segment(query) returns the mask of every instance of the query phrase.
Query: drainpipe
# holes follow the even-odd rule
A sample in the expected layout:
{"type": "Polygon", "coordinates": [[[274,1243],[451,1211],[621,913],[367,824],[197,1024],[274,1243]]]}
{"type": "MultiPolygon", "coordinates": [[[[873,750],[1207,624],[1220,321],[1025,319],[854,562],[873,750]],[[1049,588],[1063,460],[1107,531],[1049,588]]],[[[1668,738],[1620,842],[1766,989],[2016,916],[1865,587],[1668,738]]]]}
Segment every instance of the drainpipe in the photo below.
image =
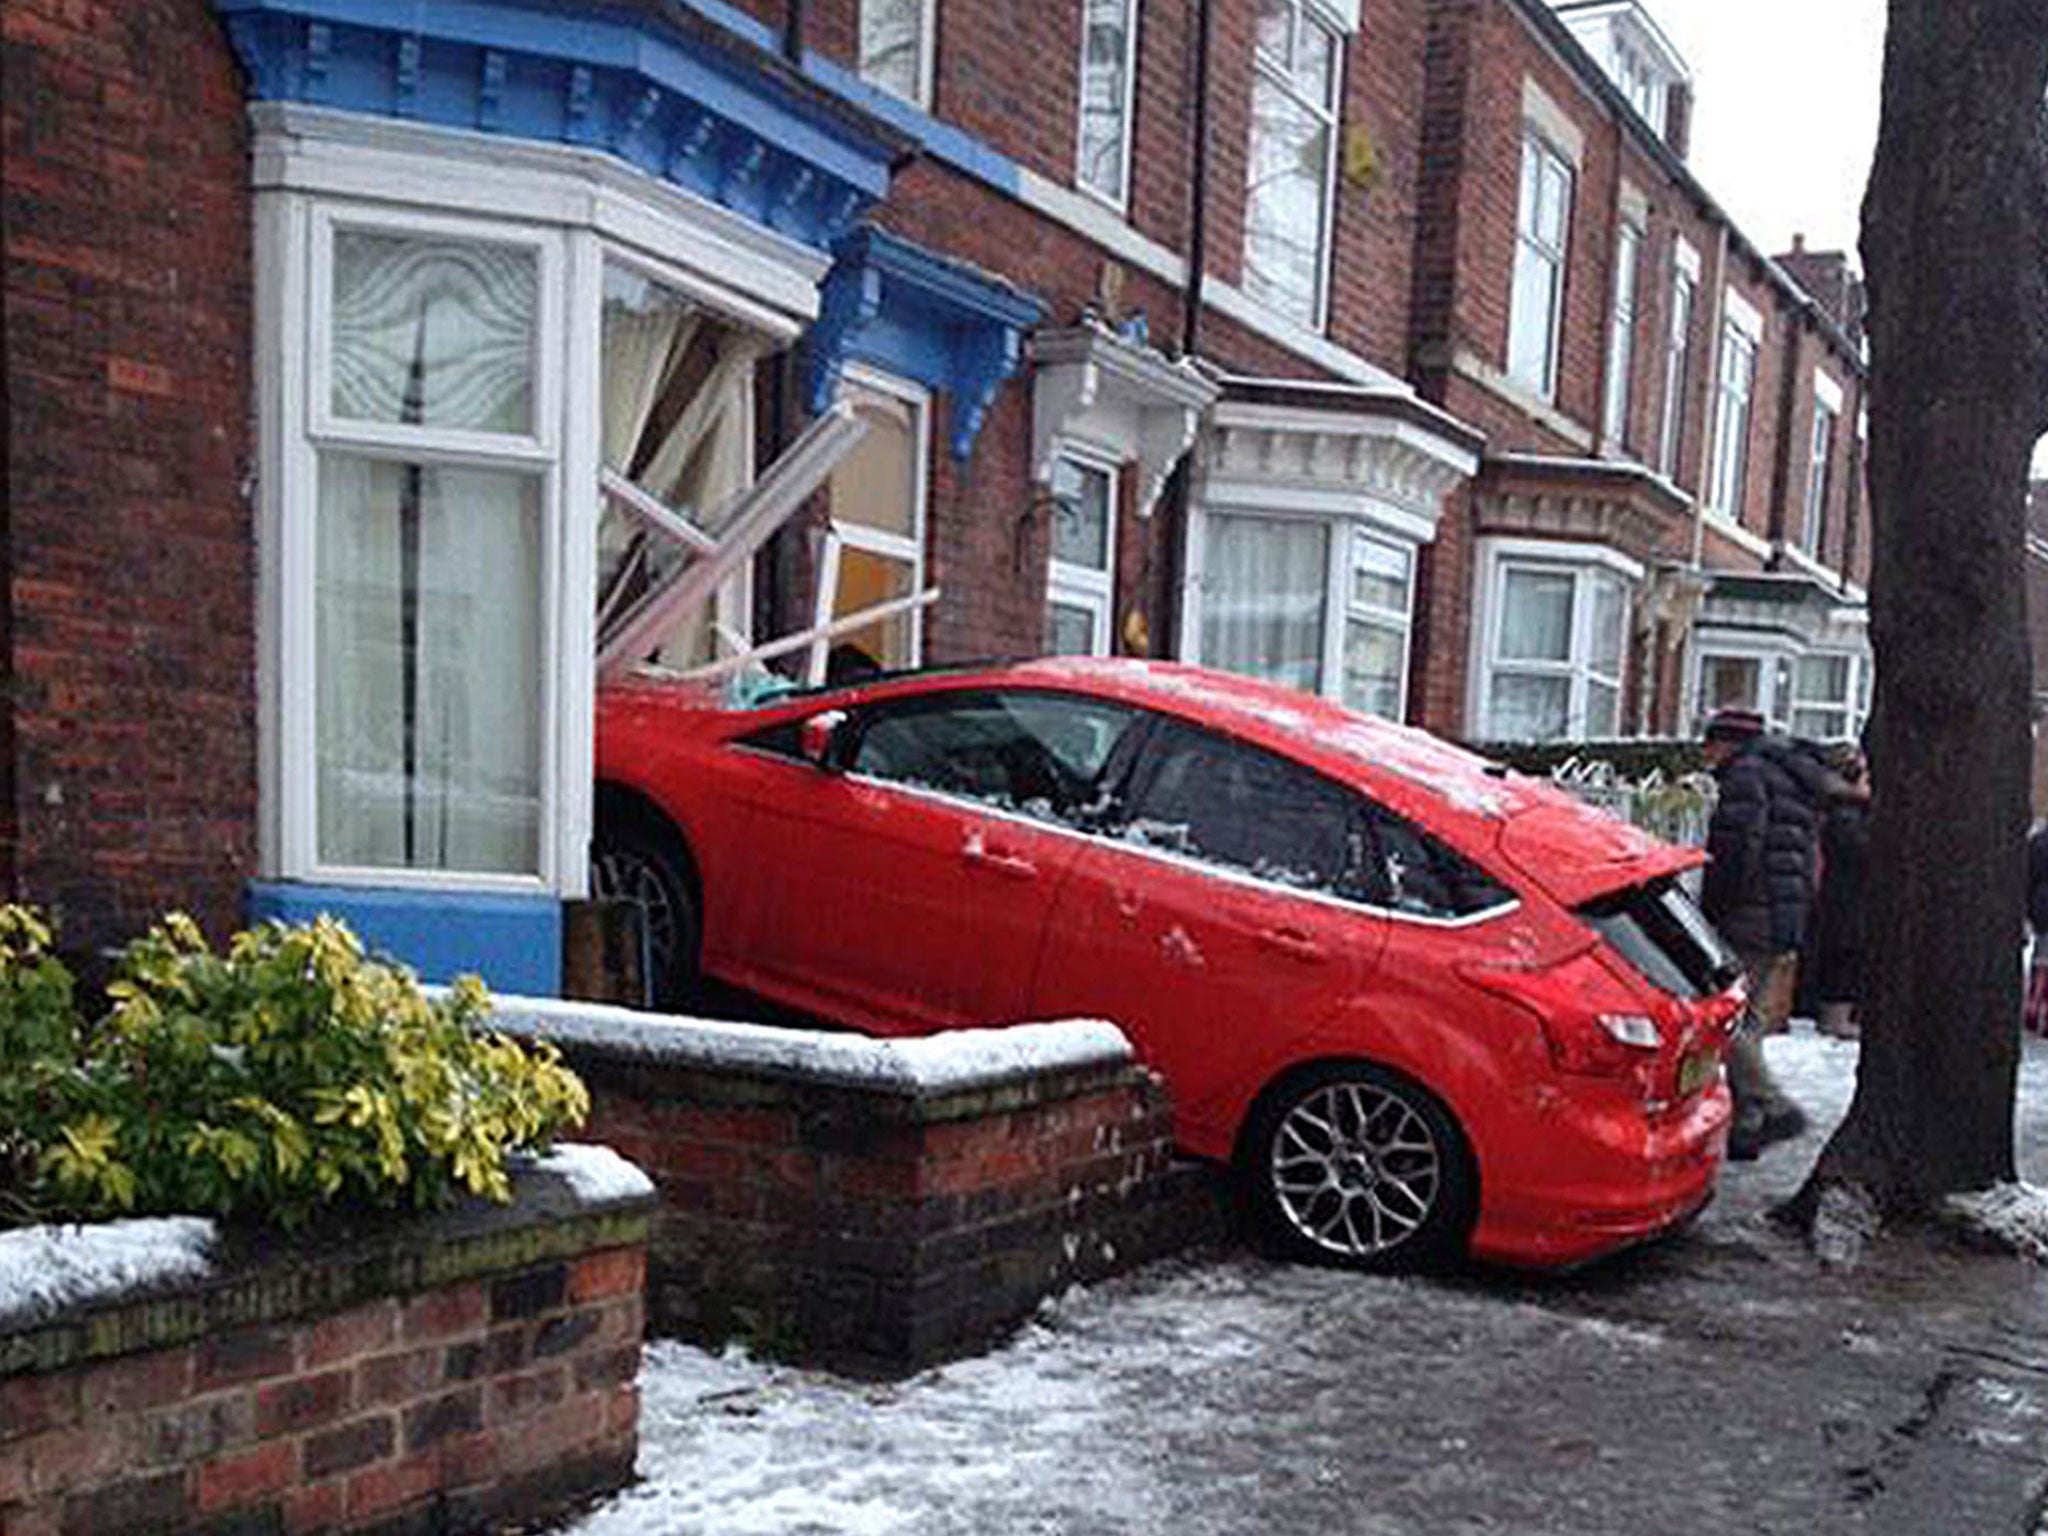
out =
{"type": "Polygon", "coordinates": [[[788,0],[782,39],[782,52],[785,59],[800,70],[804,51],[804,39],[808,0],[788,0]]]}
{"type": "Polygon", "coordinates": [[[1195,37],[1189,218],[1187,263],[1179,355],[1190,358],[1198,353],[1206,258],[1206,208],[1208,189],[1209,84],[1212,17],[1211,0],[1195,0],[1195,37]]]}
{"type": "MultiPolygon", "coordinates": [[[[1183,359],[1198,355],[1206,258],[1206,208],[1208,185],[1209,88],[1212,17],[1212,0],[1194,0],[1194,49],[1191,118],[1190,199],[1187,242],[1187,271],[1184,285],[1179,354],[1183,359]]],[[[1160,619],[1154,653],[1180,658],[1187,654],[1182,625],[1185,608],[1183,590],[1188,574],[1189,531],[1193,513],[1193,457],[1200,451],[1198,443],[1183,455],[1173,474],[1170,504],[1175,513],[1168,578],[1160,595],[1160,619]]]]}

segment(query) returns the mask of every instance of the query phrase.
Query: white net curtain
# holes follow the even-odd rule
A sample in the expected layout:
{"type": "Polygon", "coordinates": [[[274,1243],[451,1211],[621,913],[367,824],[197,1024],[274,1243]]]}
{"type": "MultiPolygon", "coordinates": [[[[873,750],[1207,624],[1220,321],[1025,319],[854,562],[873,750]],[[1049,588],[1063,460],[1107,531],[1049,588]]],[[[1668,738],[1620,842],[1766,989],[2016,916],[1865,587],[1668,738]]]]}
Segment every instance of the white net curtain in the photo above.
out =
{"type": "MultiPolygon", "coordinates": [[[[722,322],[684,295],[614,263],[606,268],[602,324],[602,419],[604,464],[710,535],[722,531],[712,521],[749,479],[749,401],[760,338],[722,322]]],[[[687,557],[685,552],[618,505],[608,502],[601,513],[598,540],[598,618],[600,648],[636,598],[668,576],[687,557]]],[[[716,614],[707,610],[664,640],[656,657],[666,665],[688,667],[710,660],[717,650],[716,614]]]]}
{"type": "Polygon", "coordinates": [[[543,517],[539,476],[528,470],[436,462],[441,436],[529,438],[533,435],[536,257],[527,247],[344,230],[335,239],[328,405],[338,441],[384,439],[380,451],[324,450],[320,462],[316,546],[317,834],[319,859],[327,865],[530,874],[538,869],[541,777],[541,604],[543,517]]]}

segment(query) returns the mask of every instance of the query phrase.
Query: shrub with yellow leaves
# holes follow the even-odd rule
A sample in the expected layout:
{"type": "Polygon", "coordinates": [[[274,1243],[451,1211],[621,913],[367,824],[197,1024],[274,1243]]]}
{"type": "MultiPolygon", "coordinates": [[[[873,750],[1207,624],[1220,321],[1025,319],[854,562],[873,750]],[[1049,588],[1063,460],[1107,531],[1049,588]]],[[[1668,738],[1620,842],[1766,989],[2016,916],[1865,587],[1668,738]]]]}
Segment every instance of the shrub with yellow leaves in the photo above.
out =
{"type": "Polygon", "coordinates": [[[72,1014],[70,977],[48,953],[48,929],[22,907],[0,907],[0,1088],[0,1123],[11,1126],[14,1166],[29,1188],[0,1218],[176,1213],[241,1217],[300,1227],[330,1205],[433,1208],[464,1192],[502,1201],[510,1198],[506,1154],[538,1147],[587,1116],[588,1093],[549,1045],[526,1046],[487,1029],[489,998],[476,978],[463,978],[440,1000],[426,998],[410,971],[369,958],[347,926],[326,917],[298,927],[271,923],[239,934],[217,955],[190,919],[174,913],[122,952],[105,1018],[85,1025],[72,1014]],[[11,1086],[17,1041],[34,1046],[36,1062],[11,1086]]]}

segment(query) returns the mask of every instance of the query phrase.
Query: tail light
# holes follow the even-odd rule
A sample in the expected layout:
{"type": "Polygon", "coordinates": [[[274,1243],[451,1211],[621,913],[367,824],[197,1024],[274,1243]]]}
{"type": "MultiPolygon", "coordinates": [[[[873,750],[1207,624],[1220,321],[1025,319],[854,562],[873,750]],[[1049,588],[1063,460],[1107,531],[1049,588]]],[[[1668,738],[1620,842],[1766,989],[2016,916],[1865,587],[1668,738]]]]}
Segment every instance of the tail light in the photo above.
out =
{"type": "Polygon", "coordinates": [[[1483,965],[1461,968],[1468,980],[1514,1003],[1536,1019],[1558,1071],[1580,1075],[1613,1078],[1636,1077],[1646,1093],[1652,1088],[1651,1072],[1665,1044],[1665,1027],[1643,1009],[1642,998],[1625,986],[1589,951],[1555,966],[1537,970],[1483,965]]]}

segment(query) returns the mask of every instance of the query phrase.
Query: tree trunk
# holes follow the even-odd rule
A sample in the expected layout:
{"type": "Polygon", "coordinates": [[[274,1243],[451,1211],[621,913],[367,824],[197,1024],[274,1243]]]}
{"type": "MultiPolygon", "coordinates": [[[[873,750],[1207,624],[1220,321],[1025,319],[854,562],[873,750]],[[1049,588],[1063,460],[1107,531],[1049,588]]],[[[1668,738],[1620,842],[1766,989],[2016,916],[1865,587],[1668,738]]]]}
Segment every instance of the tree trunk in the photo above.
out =
{"type": "Polygon", "coordinates": [[[1871,613],[1877,672],[1870,746],[1874,782],[1870,940],[1860,1062],[1854,1101],[1792,1208],[1810,1220],[1829,1185],[1861,1191],[1881,1214],[1918,1214],[1940,1196],[2013,1178],[2013,1105],[2018,1056],[2031,685],[2023,584],[2026,489],[2031,449],[2048,424],[2048,180],[2042,105],[2048,89],[2048,0],[1890,0],[1879,143],[1862,211],[1862,252],[1870,294],[1870,487],[1874,529],[1871,613]]]}

